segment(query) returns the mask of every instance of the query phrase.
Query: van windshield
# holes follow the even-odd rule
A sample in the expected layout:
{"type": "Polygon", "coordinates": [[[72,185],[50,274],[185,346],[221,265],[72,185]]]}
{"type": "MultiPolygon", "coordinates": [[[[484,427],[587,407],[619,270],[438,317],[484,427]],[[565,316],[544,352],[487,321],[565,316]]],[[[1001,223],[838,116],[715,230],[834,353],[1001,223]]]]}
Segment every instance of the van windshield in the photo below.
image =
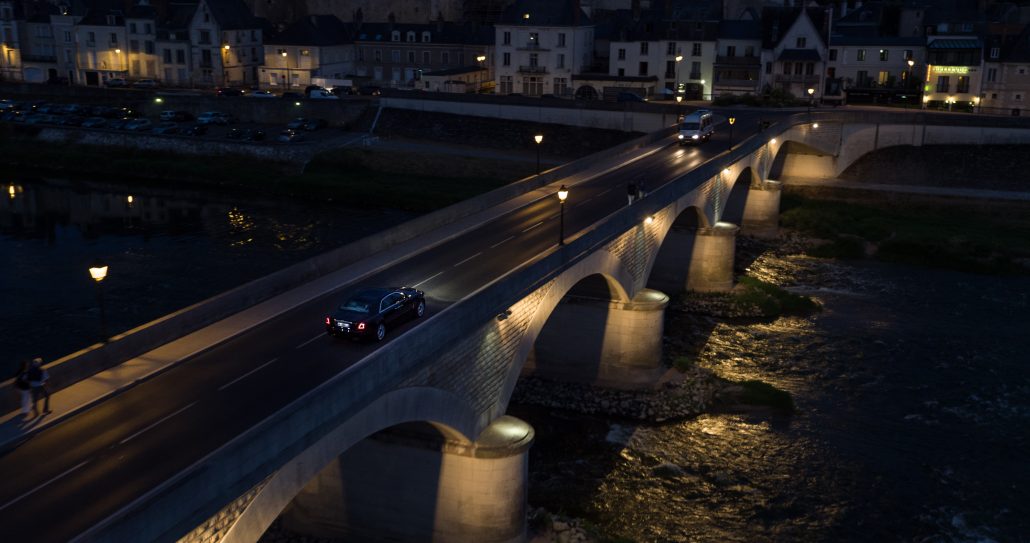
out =
{"type": "Polygon", "coordinates": [[[684,122],[681,126],[681,130],[698,130],[699,128],[699,123],[695,122],[684,122]]]}

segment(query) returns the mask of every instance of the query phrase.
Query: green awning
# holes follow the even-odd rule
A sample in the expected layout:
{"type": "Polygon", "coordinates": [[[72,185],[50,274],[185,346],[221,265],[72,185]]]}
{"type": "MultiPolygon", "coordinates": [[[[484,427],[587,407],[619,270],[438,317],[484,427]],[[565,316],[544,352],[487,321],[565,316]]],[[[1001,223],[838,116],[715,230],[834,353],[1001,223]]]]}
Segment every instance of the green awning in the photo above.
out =
{"type": "Polygon", "coordinates": [[[933,41],[928,44],[928,49],[977,49],[981,47],[980,41],[976,39],[939,39],[933,41]]]}

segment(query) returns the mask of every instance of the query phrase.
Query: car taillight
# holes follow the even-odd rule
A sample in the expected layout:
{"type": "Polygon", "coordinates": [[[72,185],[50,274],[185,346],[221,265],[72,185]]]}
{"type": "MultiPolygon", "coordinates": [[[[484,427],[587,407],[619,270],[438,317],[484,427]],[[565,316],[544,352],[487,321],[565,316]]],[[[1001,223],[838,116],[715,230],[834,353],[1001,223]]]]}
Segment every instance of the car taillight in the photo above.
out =
{"type": "Polygon", "coordinates": [[[330,325],[331,324],[331,320],[329,316],[327,316],[326,319],[326,325],[330,325]]]}
{"type": "Polygon", "coordinates": [[[359,324],[358,322],[357,329],[360,330],[364,330],[366,326],[364,322],[360,322],[359,324]]]}

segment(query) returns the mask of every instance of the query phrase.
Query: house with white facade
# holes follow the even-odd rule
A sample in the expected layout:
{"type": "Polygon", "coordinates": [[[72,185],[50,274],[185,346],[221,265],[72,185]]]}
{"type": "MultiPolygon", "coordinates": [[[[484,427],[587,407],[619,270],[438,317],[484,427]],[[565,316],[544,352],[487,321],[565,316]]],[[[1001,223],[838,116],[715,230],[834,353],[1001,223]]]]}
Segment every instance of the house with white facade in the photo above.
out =
{"type": "Polygon", "coordinates": [[[76,81],[82,84],[93,86],[100,86],[112,79],[128,77],[129,62],[127,47],[127,34],[124,15],[118,10],[94,8],[88,10],[74,27],[74,32],[76,47],[76,81]]]}
{"type": "Polygon", "coordinates": [[[271,35],[266,39],[264,64],[260,69],[260,87],[267,89],[302,89],[311,83],[312,77],[344,79],[355,72],[355,50],[352,26],[346,24],[334,15],[311,15],[298,20],[281,31],[271,35]]]}
{"type": "Polygon", "coordinates": [[[785,91],[798,98],[808,98],[817,102],[824,96],[823,77],[826,67],[829,12],[819,8],[766,8],[762,10],[763,46],[761,57],[763,68],[763,88],[778,89],[785,91]]]}
{"type": "Polygon", "coordinates": [[[227,86],[256,84],[259,76],[258,69],[264,60],[263,41],[261,24],[252,14],[242,0],[199,0],[188,26],[192,61],[191,83],[201,86],[227,86]]]}
{"type": "Polygon", "coordinates": [[[21,42],[19,30],[20,23],[24,20],[20,3],[12,0],[0,0],[0,81],[19,81],[23,79],[22,72],[22,61],[21,42]]]}
{"type": "Polygon", "coordinates": [[[495,46],[494,67],[497,94],[519,93],[528,96],[540,96],[546,94],[570,98],[576,90],[573,86],[574,75],[582,73],[591,65],[594,45],[594,26],[587,12],[583,10],[577,0],[517,0],[504,11],[495,29],[495,46]]]}
{"type": "Polygon", "coordinates": [[[713,80],[713,67],[716,55],[716,39],[719,23],[702,21],[668,20],[651,13],[642,13],[644,19],[627,22],[611,40],[609,47],[609,75],[619,77],[654,77],[657,82],[657,88],[648,90],[645,96],[656,95],[670,99],[677,95],[689,100],[698,100],[711,96],[710,85],[713,80]]]}
{"type": "Polygon", "coordinates": [[[761,91],[762,67],[761,59],[762,41],[762,27],[757,18],[737,20],[727,20],[720,22],[718,29],[711,92],[712,98],[724,95],[757,94],[761,91]]]}
{"type": "Polygon", "coordinates": [[[127,36],[128,46],[127,50],[129,73],[129,77],[135,79],[160,79],[159,60],[156,45],[156,31],[157,11],[150,5],[148,0],[136,0],[136,4],[128,12],[126,16],[127,36]]]}
{"type": "Polygon", "coordinates": [[[982,111],[1017,116],[1030,114],[1030,26],[1026,26],[1016,37],[1007,39],[1000,36],[993,37],[986,47],[984,74],[978,107],[982,111]]]}

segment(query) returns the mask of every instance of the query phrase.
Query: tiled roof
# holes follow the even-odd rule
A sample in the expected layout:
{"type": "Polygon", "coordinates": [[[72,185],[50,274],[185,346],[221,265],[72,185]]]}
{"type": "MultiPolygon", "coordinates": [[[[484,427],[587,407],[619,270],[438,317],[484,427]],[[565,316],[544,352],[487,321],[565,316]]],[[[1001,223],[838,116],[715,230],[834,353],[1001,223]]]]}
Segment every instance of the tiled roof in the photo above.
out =
{"type": "MultiPolygon", "coordinates": [[[[765,7],[762,11],[763,48],[774,49],[801,15],[802,9],[795,8],[765,7]]],[[[820,8],[807,8],[806,12],[824,43],[827,41],[825,20],[827,16],[827,12],[820,8]]]]}
{"type": "Polygon", "coordinates": [[[212,15],[222,30],[229,30],[252,29],[260,28],[260,23],[243,0],[206,0],[212,15]]]}
{"type": "Polygon", "coordinates": [[[500,24],[522,26],[588,26],[592,24],[590,17],[580,8],[578,0],[517,0],[504,10],[499,21],[500,24]],[[524,17],[528,14],[528,18],[524,17]]]}
{"type": "Polygon", "coordinates": [[[353,25],[348,25],[334,15],[311,15],[300,19],[287,27],[283,31],[266,36],[264,40],[264,44],[285,45],[329,46],[352,43],[354,32],[353,25]]]}
{"type": "Polygon", "coordinates": [[[748,20],[724,20],[719,23],[718,36],[721,39],[746,40],[760,40],[762,37],[762,26],[758,21],[748,20]]]}

